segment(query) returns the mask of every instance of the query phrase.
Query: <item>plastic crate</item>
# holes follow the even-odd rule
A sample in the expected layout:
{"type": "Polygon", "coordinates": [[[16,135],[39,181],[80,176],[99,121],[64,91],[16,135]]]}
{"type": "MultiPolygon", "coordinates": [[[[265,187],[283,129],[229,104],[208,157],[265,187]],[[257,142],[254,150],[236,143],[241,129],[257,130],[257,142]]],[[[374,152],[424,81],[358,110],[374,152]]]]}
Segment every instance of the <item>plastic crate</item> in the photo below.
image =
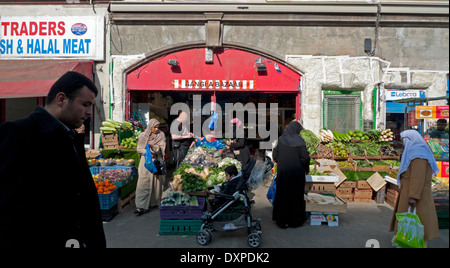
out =
{"type": "Polygon", "coordinates": [[[197,197],[198,202],[199,206],[159,206],[160,218],[163,220],[169,220],[188,219],[192,220],[201,219],[204,207],[205,202],[205,198],[199,197],[197,197]]]}
{"type": "Polygon", "coordinates": [[[107,194],[98,194],[99,197],[100,207],[103,210],[107,210],[111,209],[114,205],[117,205],[118,201],[118,190],[116,187],[111,193],[107,194]]]}
{"type": "Polygon", "coordinates": [[[449,229],[449,211],[437,211],[438,221],[439,229],[449,229]]]}
{"type": "Polygon", "coordinates": [[[159,235],[196,235],[200,230],[203,223],[203,221],[201,220],[161,220],[160,223],[160,228],[159,235]]]}
{"type": "Polygon", "coordinates": [[[118,205],[114,205],[113,207],[107,210],[101,210],[102,221],[107,222],[111,221],[119,212],[118,207],[118,205]]]}
{"type": "Polygon", "coordinates": [[[122,199],[126,198],[127,196],[136,190],[137,184],[137,178],[134,178],[127,184],[121,188],[119,188],[119,197],[122,199]]]}

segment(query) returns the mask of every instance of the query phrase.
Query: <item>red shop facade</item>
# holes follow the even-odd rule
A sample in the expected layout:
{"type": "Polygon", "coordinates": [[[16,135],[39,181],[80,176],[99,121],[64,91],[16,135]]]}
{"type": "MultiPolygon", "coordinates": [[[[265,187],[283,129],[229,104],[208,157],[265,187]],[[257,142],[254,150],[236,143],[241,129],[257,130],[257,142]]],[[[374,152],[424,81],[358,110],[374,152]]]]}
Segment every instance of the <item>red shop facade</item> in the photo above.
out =
{"type": "Polygon", "coordinates": [[[289,122],[300,117],[300,96],[301,74],[280,61],[266,55],[235,48],[217,48],[213,50],[202,47],[187,49],[165,54],[142,63],[131,69],[126,75],[126,118],[134,117],[137,112],[147,114],[146,119],[151,118],[156,115],[170,123],[176,116],[170,116],[168,112],[172,103],[182,102],[192,106],[192,95],[201,94],[202,106],[212,102],[214,107],[219,104],[223,108],[225,103],[256,103],[277,103],[279,112],[279,134],[289,122]]]}

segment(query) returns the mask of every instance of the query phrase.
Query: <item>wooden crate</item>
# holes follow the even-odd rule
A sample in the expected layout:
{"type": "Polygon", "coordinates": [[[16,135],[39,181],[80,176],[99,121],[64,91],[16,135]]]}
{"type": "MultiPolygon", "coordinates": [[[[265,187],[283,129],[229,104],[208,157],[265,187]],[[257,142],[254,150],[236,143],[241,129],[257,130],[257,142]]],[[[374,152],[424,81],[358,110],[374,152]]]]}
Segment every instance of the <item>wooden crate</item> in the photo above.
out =
{"type": "Polygon", "coordinates": [[[372,189],[363,189],[355,188],[354,196],[360,198],[370,198],[371,200],[373,193],[372,189]]]}
{"type": "Polygon", "coordinates": [[[357,203],[368,203],[372,202],[372,198],[367,198],[354,196],[354,202],[357,203]]]}
{"type": "Polygon", "coordinates": [[[356,188],[361,189],[371,189],[371,186],[364,180],[359,180],[357,181],[356,182],[356,188]]]}
{"type": "Polygon", "coordinates": [[[336,189],[336,195],[349,195],[353,193],[354,188],[348,187],[344,187],[340,186],[340,187],[336,189]]]}
{"type": "Polygon", "coordinates": [[[340,187],[349,188],[356,188],[356,181],[344,181],[340,186],[340,187]]]}
{"type": "Polygon", "coordinates": [[[118,135],[116,134],[108,134],[104,135],[101,135],[102,142],[104,150],[105,149],[118,149],[119,147],[119,142],[118,135]]]}
{"type": "Polygon", "coordinates": [[[353,202],[354,198],[354,194],[353,193],[344,195],[345,194],[336,193],[336,196],[347,202],[353,202]]]}
{"type": "Polygon", "coordinates": [[[305,185],[305,193],[313,193],[324,194],[335,195],[336,193],[336,188],[334,185],[334,183],[328,183],[310,182],[306,182],[305,185]]]}

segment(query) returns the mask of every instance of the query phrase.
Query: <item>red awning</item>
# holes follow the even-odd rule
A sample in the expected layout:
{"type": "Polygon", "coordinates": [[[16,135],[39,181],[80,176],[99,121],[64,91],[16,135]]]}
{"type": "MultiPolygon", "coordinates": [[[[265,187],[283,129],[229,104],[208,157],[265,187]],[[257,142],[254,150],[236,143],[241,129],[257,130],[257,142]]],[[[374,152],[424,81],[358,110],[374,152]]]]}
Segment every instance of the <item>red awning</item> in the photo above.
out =
{"type": "Polygon", "coordinates": [[[92,77],[93,65],[93,60],[0,60],[0,99],[13,98],[38,97],[45,97],[53,84],[61,76],[68,71],[76,71],[90,78],[92,77]]]}

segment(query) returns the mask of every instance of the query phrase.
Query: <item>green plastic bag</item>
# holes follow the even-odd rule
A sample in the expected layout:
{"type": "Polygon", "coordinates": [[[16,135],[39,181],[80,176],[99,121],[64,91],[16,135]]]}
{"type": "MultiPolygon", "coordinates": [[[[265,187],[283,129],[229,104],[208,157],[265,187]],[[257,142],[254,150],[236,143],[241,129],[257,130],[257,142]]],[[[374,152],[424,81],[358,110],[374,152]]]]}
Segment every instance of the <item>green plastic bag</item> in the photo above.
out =
{"type": "Polygon", "coordinates": [[[396,213],[396,217],[398,222],[397,233],[394,237],[392,243],[394,247],[401,248],[426,248],[426,244],[424,240],[424,227],[421,223],[420,219],[416,213],[416,208],[411,214],[411,207],[409,207],[408,212],[402,213],[396,213]]]}

